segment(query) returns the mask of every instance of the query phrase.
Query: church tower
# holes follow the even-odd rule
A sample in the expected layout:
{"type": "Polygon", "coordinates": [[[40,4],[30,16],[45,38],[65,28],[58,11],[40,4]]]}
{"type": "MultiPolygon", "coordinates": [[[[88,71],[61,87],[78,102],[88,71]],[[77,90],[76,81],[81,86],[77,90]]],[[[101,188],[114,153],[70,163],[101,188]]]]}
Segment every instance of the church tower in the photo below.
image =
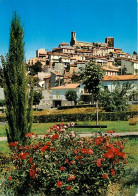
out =
{"type": "Polygon", "coordinates": [[[71,37],[70,46],[72,46],[76,44],[76,32],[71,32],[71,37]]]}

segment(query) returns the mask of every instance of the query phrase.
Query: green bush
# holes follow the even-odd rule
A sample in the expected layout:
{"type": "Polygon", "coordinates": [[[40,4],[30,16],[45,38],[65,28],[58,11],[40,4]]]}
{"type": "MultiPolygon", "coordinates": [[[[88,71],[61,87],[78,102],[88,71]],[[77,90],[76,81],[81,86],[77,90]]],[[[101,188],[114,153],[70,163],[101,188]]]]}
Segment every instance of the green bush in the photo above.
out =
{"type": "Polygon", "coordinates": [[[82,138],[78,137],[71,131],[66,131],[63,123],[58,126],[56,125],[49,129],[42,140],[32,133],[27,133],[26,136],[28,143],[26,146],[21,146],[16,142],[9,143],[9,146],[12,151],[13,163],[14,167],[13,167],[5,173],[5,181],[2,185],[3,191],[10,190],[15,195],[35,195],[36,193],[39,195],[59,195],[63,196],[67,195],[82,196],[89,196],[87,195],[96,196],[105,195],[108,185],[114,182],[119,182],[124,172],[124,165],[127,163],[124,148],[125,141],[119,141],[117,137],[114,141],[111,137],[105,136],[101,136],[94,138],[82,138]]]}
{"type": "MultiPolygon", "coordinates": [[[[55,122],[60,122],[79,121],[85,121],[90,120],[95,121],[96,119],[96,113],[86,113],[88,114],[80,113],[81,114],[77,113],[73,114],[60,114],[50,115],[46,115],[34,116],[34,121],[35,123],[40,122],[38,123],[55,122]]],[[[131,117],[134,115],[136,115],[137,112],[100,112],[99,115],[99,120],[104,121],[115,121],[119,120],[126,121],[131,117]]]]}
{"type": "MultiPolygon", "coordinates": [[[[90,120],[92,121],[96,121],[96,113],[76,113],[72,114],[65,114],[43,115],[34,115],[34,123],[40,123],[57,122],[68,122],[75,121],[73,122],[80,121],[86,121],[90,120]]],[[[99,112],[99,120],[102,121],[120,121],[118,120],[126,121],[133,117],[133,115],[135,115],[138,113],[133,111],[134,112],[99,112]]],[[[6,122],[6,117],[2,116],[0,116],[0,122],[6,122]]]]}
{"type": "Polygon", "coordinates": [[[80,105],[66,106],[60,106],[56,109],[61,110],[67,109],[78,108],[82,108],[91,107],[95,107],[94,103],[93,105],[87,105],[89,104],[85,105],[80,105]]]}

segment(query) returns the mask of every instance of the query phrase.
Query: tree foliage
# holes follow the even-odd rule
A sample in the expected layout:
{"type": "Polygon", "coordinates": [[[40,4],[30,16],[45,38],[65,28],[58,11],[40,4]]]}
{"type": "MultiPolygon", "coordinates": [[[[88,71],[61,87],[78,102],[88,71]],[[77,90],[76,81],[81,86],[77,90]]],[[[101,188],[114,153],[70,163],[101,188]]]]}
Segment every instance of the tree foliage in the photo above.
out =
{"type": "Polygon", "coordinates": [[[137,55],[137,52],[135,51],[134,50],[133,55],[137,55]]]}
{"type": "Polygon", "coordinates": [[[108,112],[123,111],[127,110],[127,106],[128,102],[132,95],[132,92],[135,92],[130,90],[133,89],[134,85],[132,83],[128,82],[121,84],[120,86],[120,83],[116,83],[113,91],[111,93],[108,89],[100,92],[100,98],[99,96],[100,102],[106,112],[108,112]]]}
{"type": "Polygon", "coordinates": [[[68,90],[65,94],[65,96],[67,100],[72,102],[73,101],[74,101],[76,105],[77,95],[76,91],[72,90],[68,90]]]}
{"type": "Polygon", "coordinates": [[[93,61],[89,61],[91,62],[87,63],[85,69],[82,69],[80,74],[80,78],[82,81],[82,82],[86,87],[89,93],[93,95],[94,100],[97,100],[98,98],[100,87],[101,82],[104,74],[104,72],[100,65],[95,64],[95,62],[93,61]]]}
{"type": "Polygon", "coordinates": [[[4,77],[3,73],[3,69],[0,65],[0,87],[3,87],[3,81],[4,77]]]}
{"type": "Polygon", "coordinates": [[[32,66],[30,68],[30,75],[34,75],[39,74],[37,73],[42,71],[42,63],[39,61],[37,62],[32,66]]]}
{"type": "Polygon", "coordinates": [[[34,91],[34,94],[33,105],[39,105],[40,102],[43,96],[42,95],[42,91],[34,91]]]}
{"type": "Polygon", "coordinates": [[[21,24],[20,19],[15,13],[12,19],[10,31],[10,35],[9,52],[6,57],[7,58],[1,57],[4,73],[4,90],[6,106],[6,116],[8,123],[8,127],[7,125],[6,131],[8,139],[8,142],[12,142],[17,141],[23,143],[25,142],[25,134],[31,131],[32,121],[32,115],[33,91],[33,87],[32,83],[29,90],[28,87],[28,83],[26,73],[26,68],[24,58],[24,53],[23,32],[23,27],[21,27],[21,24]]]}

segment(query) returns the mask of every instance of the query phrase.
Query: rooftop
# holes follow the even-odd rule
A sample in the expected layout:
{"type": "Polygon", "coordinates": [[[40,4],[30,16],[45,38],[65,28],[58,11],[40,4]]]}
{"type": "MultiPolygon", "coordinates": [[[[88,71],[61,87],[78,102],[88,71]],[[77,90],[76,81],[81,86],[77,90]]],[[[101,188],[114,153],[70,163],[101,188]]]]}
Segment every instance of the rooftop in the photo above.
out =
{"type": "Polygon", "coordinates": [[[104,76],[103,81],[119,81],[132,80],[138,80],[138,75],[116,75],[114,76],[104,76]]]}
{"type": "Polygon", "coordinates": [[[75,89],[79,87],[81,85],[78,83],[74,84],[68,84],[56,87],[51,88],[52,90],[65,89],[75,89]]]}

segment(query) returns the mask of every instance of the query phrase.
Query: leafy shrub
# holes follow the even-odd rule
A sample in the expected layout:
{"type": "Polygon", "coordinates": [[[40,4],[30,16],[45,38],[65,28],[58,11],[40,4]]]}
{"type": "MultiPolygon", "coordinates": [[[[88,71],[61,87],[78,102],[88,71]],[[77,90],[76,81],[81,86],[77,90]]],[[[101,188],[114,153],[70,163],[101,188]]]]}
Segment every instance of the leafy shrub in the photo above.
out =
{"type": "Polygon", "coordinates": [[[93,107],[95,107],[94,103],[93,105],[87,105],[89,104],[85,105],[87,104],[83,105],[79,105],[67,106],[60,106],[56,109],[60,110],[67,109],[80,108],[93,107]]]}
{"type": "Polygon", "coordinates": [[[42,139],[32,133],[27,133],[25,138],[28,138],[28,144],[24,146],[19,145],[18,142],[14,142],[9,143],[9,147],[10,147],[12,151],[13,163],[15,168],[7,171],[5,178],[6,180],[3,185],[3,190],[10,190],[16,195],[26,195],[30,194],[35,195],[35,194],[48,195],[75,195],[75,196],[79,195],[85,196],[89,195],[93,196],[100,195],[104,195],[108,186],[112,182],[118,182],[124,172],[124,164],[126,164],[126,156],[124,152],[124,141],[119,141],[117,137],[115,141],[110,137],[106,135],[93,138],[80,138],[75,135],[71,126],[71,131],[65,129],[66,127],[61,124],[59,126],[55,125],[47,131],[46,136],[42,139]]]}
{"type": "MultiPolygon", "coordinates": [[[[38,122],[42,123],[49,122],[58,122],[65,121],[63,122],[76,121],[84,121],[89,120],[96,121],[96,113],[69,113],[71,114],[66,114],[44,115],[35,115],[34,118],[34,122],[38,122]]],[[[111,121],[115,121],[119,120],[126,121],[132,116],[138,112],[99,112],[99,120],[103,121],[107,121],[107,120],[111,121]]]]}

